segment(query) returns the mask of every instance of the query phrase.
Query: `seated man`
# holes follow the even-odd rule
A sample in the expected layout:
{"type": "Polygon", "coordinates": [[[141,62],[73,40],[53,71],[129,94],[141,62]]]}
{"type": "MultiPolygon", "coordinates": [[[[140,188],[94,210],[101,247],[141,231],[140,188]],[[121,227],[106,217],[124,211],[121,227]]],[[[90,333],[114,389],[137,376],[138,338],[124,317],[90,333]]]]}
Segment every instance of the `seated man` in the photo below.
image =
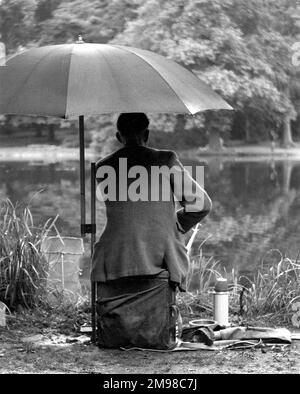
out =
{"type": "MultiPolygon", "coordinates": [[[[160,283],[159,279],[167,273],[172,288],[178,287],[181,291],[185,291],[189,262],[184,242],[184,234],[205,217],[211,209],[211,201],[204,189],[189,175],[174,152],[146,147],[149,134],[149,121],[146,115],[141,113],[120,114],[117,123],[117,139],[123,144],[122,148],[97,163],[97,196],[105,201],[107,220],[105,228],[99,240],[95,245],[92,261],[91,279],[99,283],[98,290],[98,303],[102,307],[98,310],[104,321],[105,312],[104,300],[113,299],[124,294],[133,294],[135,289],[141,293],[160,283]],[[182,206],[177,212],[175,200],[182,206]],[[149,284],[149,278],[154,280],[149,284]]],[[[103,325],[100,331],[105,335],[103,325]]]]}

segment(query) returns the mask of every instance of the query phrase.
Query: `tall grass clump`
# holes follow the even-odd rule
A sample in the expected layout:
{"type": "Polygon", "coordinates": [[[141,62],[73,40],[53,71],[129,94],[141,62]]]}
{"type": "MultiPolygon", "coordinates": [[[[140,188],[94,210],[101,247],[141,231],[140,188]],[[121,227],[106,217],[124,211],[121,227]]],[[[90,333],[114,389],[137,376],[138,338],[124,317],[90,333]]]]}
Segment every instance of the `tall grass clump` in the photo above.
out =
{"type": "Polygon", "coordinates": [[[300,301],[300,264],[280,254],[280,260],[266,266],[262,265],[256,272],[251,280],[247,278],[249,285],[245,284],[245,288],[241,302],[244,308],[245,314],[252,316],[257,316],[272,315],[272,318],[284,322],[291,323],[294,313],[293,306],[300,301]]]}
{"type": "Polygon", "coordinates": [[[18,204],[13,204],[8,198],[0,203],[0,299],[13,310],[19,306],[30,308],[38,306],[42,301],[45,290],[45,284],[47,276],[47,262],[42,258],[41,249],[41,245],[42,241],[47,235],[54,223],[48,220],[43,227],[39,228],[34,226],[32,215],[29,207],[23,207],[18,204]]]}

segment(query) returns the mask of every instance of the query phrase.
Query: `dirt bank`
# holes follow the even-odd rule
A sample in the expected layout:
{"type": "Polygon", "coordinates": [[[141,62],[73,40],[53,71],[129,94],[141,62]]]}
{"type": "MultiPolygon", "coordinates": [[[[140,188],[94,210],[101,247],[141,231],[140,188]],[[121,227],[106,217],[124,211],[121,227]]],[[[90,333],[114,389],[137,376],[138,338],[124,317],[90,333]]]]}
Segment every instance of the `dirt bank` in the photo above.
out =
{"type": "Polygon", "coordinates": [[[82,374],[91,373],[98,373],[111,374],[116,373],[139,374],[144,373],[155,374],[184,373],[182,374],[249,373],[263,374],[270,373],[291,373],[296,374],[300,373],[300,341],[295,341],[291,346],[287,345],[258,349],[211,351],[190,351],[171,353],[111,350],[101,349],[90,343],[89,337],[78,334],[66,335],[50,328],[38,329],[33,327],[29,330],[0,328],[0,373],[78,373],[82,374]]]}

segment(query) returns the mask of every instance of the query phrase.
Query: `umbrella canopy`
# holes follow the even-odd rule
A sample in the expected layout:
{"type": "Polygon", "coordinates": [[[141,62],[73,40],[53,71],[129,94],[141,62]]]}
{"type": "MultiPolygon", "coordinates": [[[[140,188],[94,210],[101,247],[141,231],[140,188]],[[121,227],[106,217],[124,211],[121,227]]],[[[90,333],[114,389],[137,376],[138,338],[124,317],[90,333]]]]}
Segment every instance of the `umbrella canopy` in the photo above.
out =
{"type": "Polygon", "coordinates": [[[26,50],[14,56],[7,61],[7,66],[0,69],[0,113],[13,114],[39,115],[61,117],[103,114],[118,112],[184,113],[191,114],[210,109],[233,109],[206,84],[189,71],[171,60],[152,52],[135,48],[115,45],[83,43],[85,44],[76,44],[53,45],[26,50]]]}

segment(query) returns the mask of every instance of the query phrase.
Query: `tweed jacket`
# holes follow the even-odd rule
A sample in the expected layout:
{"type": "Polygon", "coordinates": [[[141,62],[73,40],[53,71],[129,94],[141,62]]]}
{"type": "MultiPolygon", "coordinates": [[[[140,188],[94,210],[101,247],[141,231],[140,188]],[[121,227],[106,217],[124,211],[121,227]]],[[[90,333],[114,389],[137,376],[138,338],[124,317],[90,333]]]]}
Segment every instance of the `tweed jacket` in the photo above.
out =
{"type": "MultiPolygon", "coordinates": [[[[184,241],[184,234],[207,215],[211,208],[211,201],[203,189],[193,179],[192,181],[203,204],[198,209],[191,212],[187,209],[187,200],[185,195],[178,198],[181,208],[177,211],[174,195],[174,178],[170,178],[171,194],[169,201],[165,201],[161,198],[156,201],[122,201],[118,192],[114,201],[109,200],[105,201],[107,222],[104,230],[94,248],[92,263],[91,280],[103,282],[126,277],[150,275],[155,275],[165,270],[169,270],[170,280],[178,285],[181,290],[186,290],[186,283],[189,266],[189,260],[184,241]]],[[[149,175],[151,167],[155,166],[173,168],[182,173],[187,172],[182,165],[174,151],[159,150],[142,146],[129,146],[119,150],[97,162],[97,182],[100,186],[106,177],[99,176],[99,170],[109,167],[114,169],[116,173],[116,184],[118,185],[123,174],[120,168],[120,159],[126,160],[128,170],[134,166],[143,166],[149,175]]],[[[154,185],[148,180],[149,195],[158,184],[154,185]]],[[[134,180],[128,179],[128,189],[134,180]]]]}

